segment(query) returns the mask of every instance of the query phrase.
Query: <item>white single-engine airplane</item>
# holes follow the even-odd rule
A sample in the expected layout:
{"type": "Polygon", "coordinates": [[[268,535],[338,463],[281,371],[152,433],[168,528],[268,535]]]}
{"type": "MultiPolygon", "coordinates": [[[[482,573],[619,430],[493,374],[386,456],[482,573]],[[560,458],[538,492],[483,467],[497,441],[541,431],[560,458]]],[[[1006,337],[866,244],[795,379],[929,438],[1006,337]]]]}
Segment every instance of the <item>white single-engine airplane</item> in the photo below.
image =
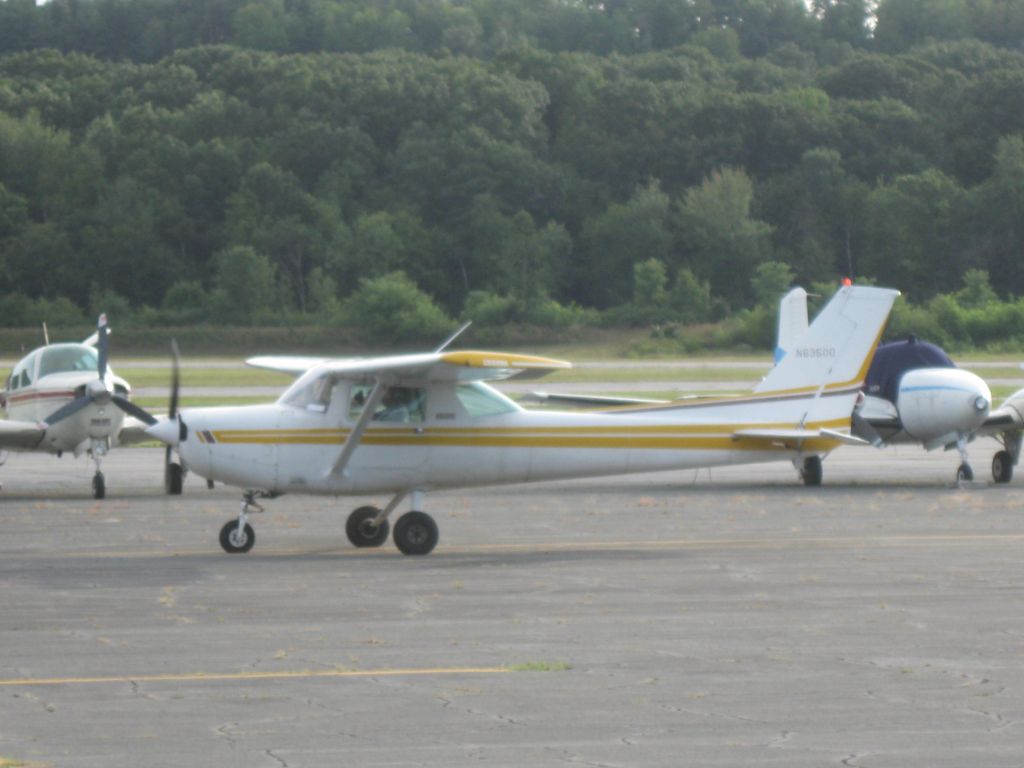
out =
{"type": "Polygon", "coordinates": [[[108,367],[108,332],[106,316],[100,315],[96,333],[81,343],[48,344],[33,351],[15,365],[0,396],[0,404],[6,410],[7,420],[0,420],[0,449],[18,451],[43,451],[60,455],[70,451],[77,457],[87,452],[94,461],[96,469],[92,484],[94,498],[101,499],[105,497],[105,480],[101,468],[102,457],[124,437],[126,412],[141,422],[134,431],[137,438],[146,438],[141,426],[156,424],[156,419],[130,401],[130,386],[108,367]]]}
{"type": "MultiPolygon", "coordinates": [[[[959,368],[939,346],[911,338],[881,345],[876,352],[866,377],[865,395],[854,411],[852,433],[878,447],[896,444],[920,444],[927,450],[955,448],[960,453],[961,463],[957,470],[957,481],[973,481],[974,473],[968,459],[967,444],[978,436],[993,435],[1005,448],[996,453],[992,462],[993,479],[1000,483],[1009,482],[1020,455],[1021,437],[1024,430],[1024,389],[1014,393],[996,410],[991,410],[992,398],[988,384],[975,374],[959,368]]],[[[781,299],[776,360],[783,359],[789,350],[795,348],[807,327],[807,294],[797,287],[781,299]]]]}
{"type": "Polygon", "coordinates": [[[845,442],[863,442],[848,435],[853,408],[897,291],[871,287],[842,287],[819,315],[800,344],[749,395],[673,405],[628,415],[525,410],[483,381],[538,374],[570,367],[568,363],[539,357],[491,352],[445,351],[448,342],[433,353],[351,360],[257,358],[250,364],[301,375],[275,404],[212,408],[185,408],[146,431],[176,449],[188,469],[204,477],[246,488],[240,514],[221,528],[220,543],[229,553],[249,552],[256,538],[247,514],[261,509],[256,500],[290,492],[330,495],[388,493],[392,499],[382,508],[361,506],[349,515],[345,532],[357,547],[381,546],[389,534],[389,517],[408,496],[411,508],[394,523],[393,539],[401,553],[429,554],[438,541],[438,526],[423,510],[424,493],[430,490],[768,461],[824,453],[845,442]]]}

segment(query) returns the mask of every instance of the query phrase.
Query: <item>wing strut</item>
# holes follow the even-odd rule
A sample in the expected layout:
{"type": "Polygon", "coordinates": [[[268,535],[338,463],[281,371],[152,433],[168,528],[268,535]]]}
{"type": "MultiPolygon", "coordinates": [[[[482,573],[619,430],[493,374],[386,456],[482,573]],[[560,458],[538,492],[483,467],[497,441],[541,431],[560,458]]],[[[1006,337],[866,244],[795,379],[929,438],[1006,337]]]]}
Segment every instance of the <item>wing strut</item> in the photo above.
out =
{"type": "Polygon", "coordinates": [[[390,386],[381,379],[376,379],[369,396],[363,405],[363,409],[357,421],[345,442],[340,454],[328,472],[326,476],[341,473],[349,461],[374,415],[375,409],[390,386]]]}
{"type": "Polygon", "coordinates": [[[467,329],[472,325],[472,320],[465,323],[445,340],[441,345],[434,350],[435,354],[438,354],[442,352],[452,343],[467,329]]]}

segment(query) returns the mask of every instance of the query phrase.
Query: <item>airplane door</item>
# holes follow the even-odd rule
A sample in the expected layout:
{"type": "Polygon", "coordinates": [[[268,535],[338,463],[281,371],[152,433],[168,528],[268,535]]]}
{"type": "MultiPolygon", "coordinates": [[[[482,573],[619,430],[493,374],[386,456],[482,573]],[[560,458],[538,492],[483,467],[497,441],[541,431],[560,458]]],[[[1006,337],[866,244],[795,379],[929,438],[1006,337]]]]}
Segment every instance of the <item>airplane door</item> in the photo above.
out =
{"type": "MultiPolygon", "coordinates": [[[[421,485],[425,480],[428,455],[428,438],[425,428],[427,408],[427,388],[397,386],[389,388],[375,409],[375,413],[352,458],[347,474],[356,488],[404,485],[412,486],[421,485]]],[[[345,419],[346,428],[351,429],[359,417],[372,389],[370,386],[352,385],[350,392],[349,403],[345,419]]]]}

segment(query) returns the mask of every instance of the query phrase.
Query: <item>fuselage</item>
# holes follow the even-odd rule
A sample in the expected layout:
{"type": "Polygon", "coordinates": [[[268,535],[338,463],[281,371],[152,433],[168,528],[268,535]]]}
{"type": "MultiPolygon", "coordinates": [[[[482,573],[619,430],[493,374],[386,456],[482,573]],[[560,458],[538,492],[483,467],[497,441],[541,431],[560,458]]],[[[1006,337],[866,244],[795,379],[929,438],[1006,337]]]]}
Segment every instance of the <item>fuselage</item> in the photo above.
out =
{"type": "MultiPolygon", "coordinates": [[[[630,414],[602,414],[524,410],[485,384],[423,383],[396,420],[386,411],[368,427],[349,463],[339,473],[331,470],[357,419],[359,386],[340,381],[330,393],[315,392],[315,380],[304,386],[301,381],[275,404],[244,407],[185,409],[180,413],[186,436],[177,446],[187,468],[207,478],[247,488],[279,492],[343,494],[488,485],[792,459],[804,452],[827,452],[838,444],[823,438],[797,444],[737,438],[733,433],[742,427],[793,426],[799,419],[798,409],[807,407],[791,398],[745,397],[630,414]]],[[[815,424],[840,429],[849,426],[850,399],[815,424]]]]}

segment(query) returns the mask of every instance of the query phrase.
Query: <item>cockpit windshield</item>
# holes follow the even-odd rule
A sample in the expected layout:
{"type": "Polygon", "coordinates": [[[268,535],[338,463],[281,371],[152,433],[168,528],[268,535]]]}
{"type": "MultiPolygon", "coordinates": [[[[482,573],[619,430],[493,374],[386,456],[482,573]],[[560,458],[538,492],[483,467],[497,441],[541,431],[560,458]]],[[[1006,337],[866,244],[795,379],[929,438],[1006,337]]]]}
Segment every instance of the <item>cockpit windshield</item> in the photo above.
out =
{"type": "Polygon", "coordinates": [[[323,413],[328,409],[336,382],[328,370],[318,367],[306,372],[287,389],[278,400],[279,403],[294,407],[323,413]]]}
{"type": "Polygon", "coordinates": [[[98,372],[98,353],[94,347],[77,344],[59,344],[48,346],[41,351],[38,374],[39,378],[55,373],[70,372],[98,372]]]}

